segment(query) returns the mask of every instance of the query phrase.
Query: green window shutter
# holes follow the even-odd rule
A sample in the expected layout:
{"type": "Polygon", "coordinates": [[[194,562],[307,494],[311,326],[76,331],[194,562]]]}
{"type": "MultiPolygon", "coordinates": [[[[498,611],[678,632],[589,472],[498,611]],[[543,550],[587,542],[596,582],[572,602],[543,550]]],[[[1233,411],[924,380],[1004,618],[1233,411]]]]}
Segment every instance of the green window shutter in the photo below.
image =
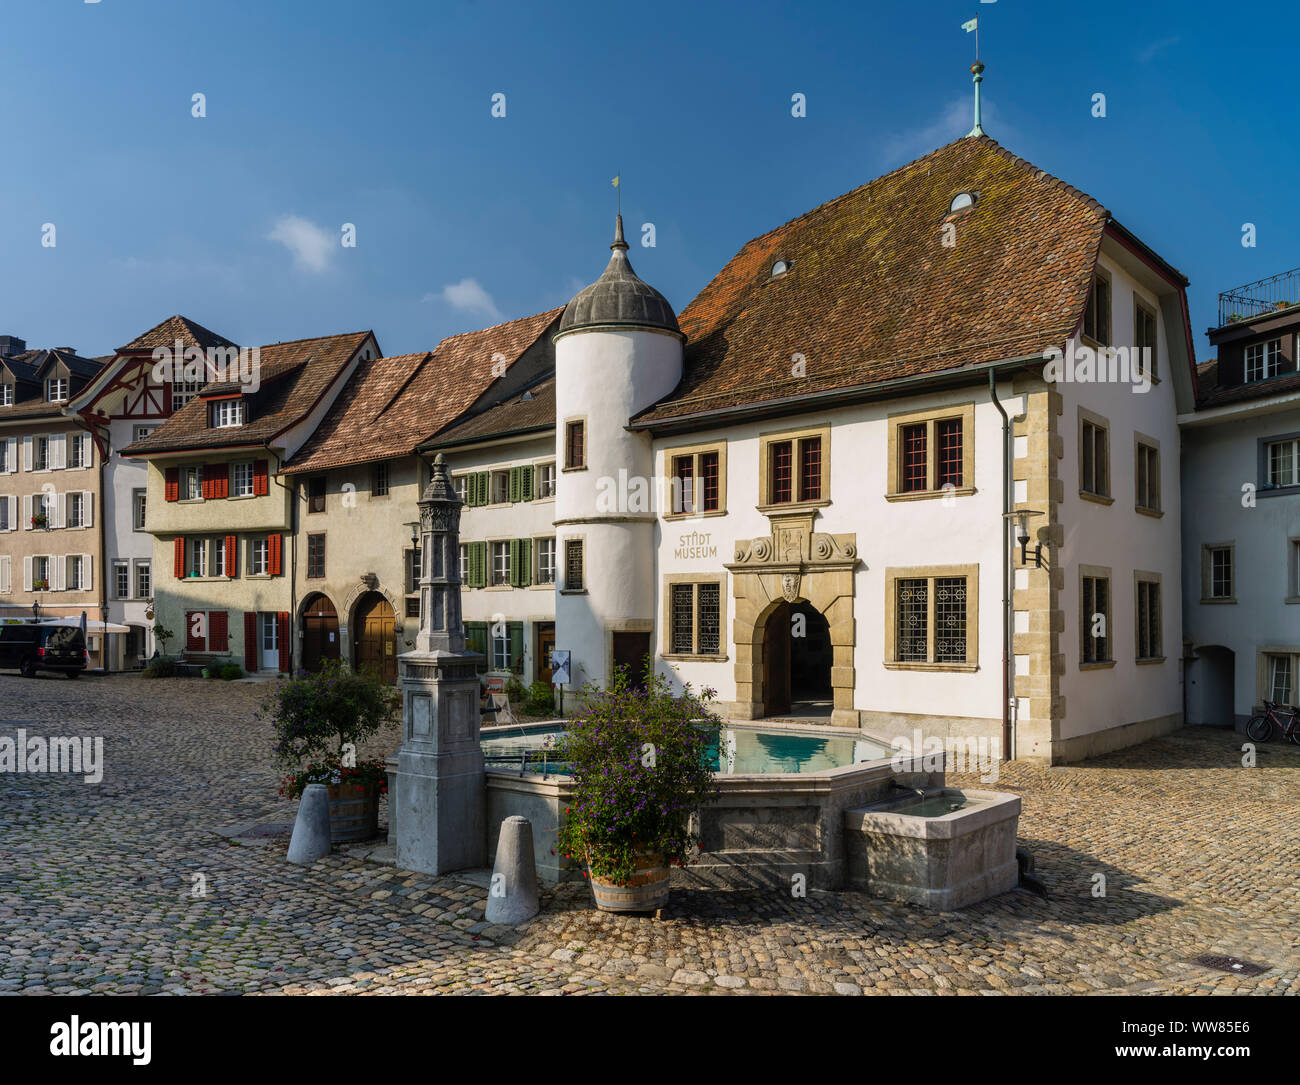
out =
{"type": "Polygon", "coordinates": [[[486,568],[486,544],[480,541],[469,543],[469,586],[473,588],[480,588],[485,586],[486,580],[485,576],[486,568]]]}
{"type": "Polygon", "coordinates": [[[487,655],[487,624],[482,622],[465,622],[466,644],[467,650],[483,655],[487,655]]]}
{"type": "Polygon", "coordinates": [[[478,505],[486,505],[491,503],[491,483],[490,472],[480,472],[476,475],[478,482],[478,505]]]}
{"type": "Polygon", "coordinates": [[[517,546],[518,556],[517,562],[512,560],[512,573],[516,574],[516,584],[520,587],[528,587],[531,582],[531,561],[532,539],[520,539],[514,541],[517,546]]]}
{"type": "Polygon", "coordinates": [[[508,548],[509,554],[509,583],[513,586],[518,586],[519,561],[518,540],[509,540],[508,548]]]}
{"type": "Polygon", "coordinates": [[[520,474],[520,495],[519,500],[524,501],[529,501],[533,500],[534,492],[533,488],[534,482],[534,467],[531,465],[526,465],[519,468],[520,474]]]}
{"type": "Polygon", "coordinates": [[[468,476],[467,491],[468,504],[471,506],[477,506],[481,504],[479,493],[479,477],[478,473],[473,473],[468,476]]]}
{"type": "Polygon", "coordinates": [[[524,659],[523,644],[523,622],[508,622],[509,664],[511,670],[517,673],[522,671],[524,659]]]}
{"type": "Polygon", "coordinates": [[[509,500],[513,503],[521,500],[520,491],[520,469],[512,466],[509,470],[509,500]]]}

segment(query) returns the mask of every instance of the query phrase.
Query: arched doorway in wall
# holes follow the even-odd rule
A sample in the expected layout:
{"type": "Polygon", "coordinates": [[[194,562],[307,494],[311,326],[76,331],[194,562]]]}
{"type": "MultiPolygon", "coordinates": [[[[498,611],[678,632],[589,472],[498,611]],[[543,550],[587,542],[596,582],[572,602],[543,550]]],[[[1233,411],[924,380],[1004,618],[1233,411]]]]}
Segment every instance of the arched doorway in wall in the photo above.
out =
{"type": "Polygon", "coordinates": [[[386,680],[395,682],[397,677],[397,656],[393,608],[381,593],[372,591],[365,594],[357,603],[353,623],[355,650],[353,663],[357,670],[374,669],[386,680]]]}
{"type": "Polygon", "coordinates": [[[833,707],[831,677],[833,654],[828,621],[818,610],[804,599],[793,603],[781,602],[771,612],[764,627],[762,656],[763,710],[765,716],[830,717],[833,707]]]}
{"type": "Polygon", "coordinates": [[[318,671],[324,660],[338,660],[340,656],[340,639],[338,615],[332,602],[323,594],[314,594],[305,601],[301,618],[302,646],[302,668],[309,672],[318,671]]]}

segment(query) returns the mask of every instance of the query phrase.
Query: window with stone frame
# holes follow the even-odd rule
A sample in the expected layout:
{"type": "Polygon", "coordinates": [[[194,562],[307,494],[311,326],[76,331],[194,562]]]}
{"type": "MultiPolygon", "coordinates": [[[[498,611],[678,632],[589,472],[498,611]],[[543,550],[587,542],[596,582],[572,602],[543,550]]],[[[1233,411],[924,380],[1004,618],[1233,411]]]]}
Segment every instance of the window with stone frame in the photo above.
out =
{"type": "Polygon", "coordinates": [[[390,461],[380,461],[374,465],[372,469],[371,491],[372,497],[381,497],[388,496],[390,489],[390,461]]]}
{"type": "Polygon", "coordinates": [[[84,560],[82,555],[67,555],[65,559],[65,589],[79,591],[86,587],[84,579],[84,560]]]}
{"type": "Polygon", "coordinates": [[[182,484],[181,491],[183,500],[203,500],[203,466],[199,466],[188,466],[182,469],[182,484]]]}
{"type": "Polygon", "coordinates": [[[721,583],[715,579],[690,582],[672,582],[668,584],[668,637],[667,652],[671,655],[688,655],[715,656],[721,653],[721,583]]]}
{"type": "Polygon", "coordinates": [[[1144,372],[1153,380],[1158,378],[1158,359],[1157,348],[1158,340],[1156,313],[1135,295],[1134,300],[1135,333],[1134,345],[1139,351],[1140,364],[1144,367],[1144,372]]]}
{"type": "Polygon", "coordinates": [[[269,538],[264,536],[249,539],[249,558],[248,567],[249,575],[267,575],[269,567],[269,538]]]}
{"type": "Polygon", "coordinates": [[[536,539],[536,561],[537,577],[536,584],[554,584],[556,577],[556,541],[554,537],[536,539]]]}
{"type": "Polygon", "coordinates": [[[557,485],[557,476],[556,465],[554,461],[537,464],[537,488],[536,499],[555,498],[557,485]]]}
{"type": "Polygon", "coordinates": [[[569,591],[578,591],[585,590],[584,542],[580,539],[566,539],[565,544],[565,581],[564,590],[569,591]]]}
{"type": "Polygon", "coordinates": [[[37,436],[34,440],[34,471],[44,471],[50,469],[50,442],[47,436],[37,436]]]}
{"type": "Polygon", "coordinates": [[[1102,346],[1111,345],[1111,284],[1109,276],[1099,270],[1094,276],[1090,289],[1082,329],[1082,334],[1102,346]]]}
{"type": "Polygon", "coordinates": [[[202,537],[195,537],[188,540],[189,555],[186,570],[188,575],[205,578],[208,574],[208,562],[209,540],[202,537]]]}
{"type": "Polygon", "coordinates": [[[462,543],[459,548],[459,576],[461,585],[468,585],[469,579],[469,549],[468,545],[462,543]]]}
{"type": "Polygon", "coordinates": [[[565,468],[569,470],[585,468],[586,462],[585,421],[580,419],[567,421],[565,429],[565,468]]]}
{"type": "Polygon", "coordinates": [[[152,593],[151,562],[147,561],[137,561],[135,564],[136,598],[147,599],[151,597],[152,593]]]}
{"type": "Polygon", "coordinates": [[[1265,655],[1265,676],[1266,686],[1264,699],[1285,705],[1294,705],[1296,701],[1296,681],[1297,655],[1272,653],[1265,655]]]}
{"type": "Polygon", "coordinates": [[[1083,575],[1080,580],[1081,590],[1080,602],[1081,664],[1111,663],[1111,641],[1109,636],[1111,597],[1109,576],[1083,575]]]}
{"type": "Polygon", "coordinates": [[[89,450],[90,434],[69,434],[68,439],[68,467],[74,469],[89,466],[89,450]]]}
{"type": "Polygon", "coordinates": [[[886,667],[943,670],[974,670],[977,664],[978,607],[977,602],[977,565],[886,570],[886,667]]]}
{"type": "Polygon", "coordinates": [[[507,468],[502,470],[495,470],[490,473],[490,495],[489,504],[506,504],[510,502],[510,472],[507,468]]]}
{"type": "Polygon", "coordinates": [[[253,461],[237,461],[231,464],[231,486],[230,491],[232,497],[252,496],[254,492],[254,466],[253,461]]]}
{"type": "Polygon", "coordinates": [[[1135,503],[1137,508],[1149,512],[1159,512],[1161,507],[1161,485],[1159,449],[1153,444],[1138,438],[1135,451],[1136,460],[1135,503]]]}
{"type": "Polygon", "coordinates": [[[1202,550],[1202,569],[1203,599],[1209,601],[1233,601],[1235,597],[1235,546],[1231,543],[1205,545],[1202,550]]]}
{"type": "Polygon", "coordinates": [[[494,586],[508,586],[510,582],[510,541],[495,541],[490,543],[491,557],[490,573],[491,577],[490,584],[494,586]]]}
{"type": "Polygon", "coordinates": [[[887,499],[894,500],[941,497],[957,491],[964,495],[973,492],[974,456],[973,434],[974,424],[974,403],[963,403],[916,412],[893,415],[889,418],[887,499]]]}
{"type": "Polygon", "coordinates": [[[326,574],[326,535],[322,533],[307,534],[307,548],[306,577],[310,579],[324,578],[326,574]]]}
{"type": "Polygon", "coordinates": [[[79,528],[85,525],[85,497],[81,491],[70,491],[64,495],[64,525],[69,528],[79,528]]]}
{"type": "Polygon", "coordinates": [[[1161,605],[1161,582],[1151,574],[1136,574],[1135,588],[1136,616],[1136,659],[1146,661],[1163,658],[1162,642],[1163,628],[1161,605]]]}
{"type": "Polygon", "coordinates": [[[129,599],[131,592],[131,584],[130,565],[127,561],[114,562],[113,567],[114,598],[120,600],[129,599]]]}
{"type": "Polygon", "coordinates": [[[724,462],[721,446],[668,450],[665,454],[668,460],[671,515],[688,515],[724,512],[725,491],[724,462]]]}
{"type": "Polygon", "coordinates": [[[1289,438],[1281,440],[1266,442],[1265,450],[1266,485],[1270,488],[1300,485],[1300,438],[1289,438]]]}
{"type": "Polygon", "coordinates": [[[147,494],[147,489],[134,489],[132,493],[132,516],[133,530],[142,531],[146,530],[147,494]]]}
{"type": "Polygon", "coordinates": [[[1095,416],[1081,417],[1080,426],[1080,493],[1105,498],[1110,498],[1110,487],[1108,425],[1095,416]]]}

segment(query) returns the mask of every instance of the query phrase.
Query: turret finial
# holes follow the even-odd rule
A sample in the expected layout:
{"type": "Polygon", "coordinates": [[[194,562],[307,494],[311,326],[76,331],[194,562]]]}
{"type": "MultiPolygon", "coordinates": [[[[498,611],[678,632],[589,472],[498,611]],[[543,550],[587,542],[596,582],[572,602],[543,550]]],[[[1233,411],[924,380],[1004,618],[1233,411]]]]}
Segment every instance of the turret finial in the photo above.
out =
{"type": "Polygon", "coordinates": [[[623,220],[620,212],[616,217],[616,225],[615,238],[610,247],[613,250],[617,250],[628,251],[628,246],[624,238],[623,220]]]}

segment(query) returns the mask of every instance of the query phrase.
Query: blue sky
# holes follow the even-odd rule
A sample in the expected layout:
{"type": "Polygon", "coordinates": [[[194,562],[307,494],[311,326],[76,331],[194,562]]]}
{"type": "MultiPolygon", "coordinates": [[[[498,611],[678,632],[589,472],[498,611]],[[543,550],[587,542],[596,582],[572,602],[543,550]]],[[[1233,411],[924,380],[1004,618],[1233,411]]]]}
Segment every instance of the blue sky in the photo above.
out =
{"type": "Polygon", "coordinates": [[[432,347],[440,337],[562,304],[604,268],[614,209],[613,175],[621,171],[628,232],[654,222],[657,247],[632,246],[636,270],[681,309],[745,241],[970,129],[972,39],[959,24],[980,15],[987,132],[1015,152],[1088,192],[1192,280],[1189,297],[1200,360],[1220,290],[1300,265],[1300,223],[1292,210],[1300,163],[1293,75],[1300,17],[1292,3],[1133,2],[1042,0],[862,2],[517,3],[481,0],[5,0],[0,17],[0,333],[100,355],[177,311],[247,345],[372,327],[389,355],[432,347]],[[342,223],[356,224],[356,248],[339,245],[342,223]],[[807,95],[807,117],[790,116],[793,93],[807,95]],[[191,116],[192,94],[206,94],[206,118],[191,116]],[[42,224],[55,223],[57,246],[41,247],[42,224]],[[506,94],[506,117],[491,117],[492,94],[506,94]],[[1241,246],[1244,222],[1256,224],[1257,247],[1241,246]],[[1105,119],[1090,115],[1095,92],[1107,95],[1105,119]]]}

